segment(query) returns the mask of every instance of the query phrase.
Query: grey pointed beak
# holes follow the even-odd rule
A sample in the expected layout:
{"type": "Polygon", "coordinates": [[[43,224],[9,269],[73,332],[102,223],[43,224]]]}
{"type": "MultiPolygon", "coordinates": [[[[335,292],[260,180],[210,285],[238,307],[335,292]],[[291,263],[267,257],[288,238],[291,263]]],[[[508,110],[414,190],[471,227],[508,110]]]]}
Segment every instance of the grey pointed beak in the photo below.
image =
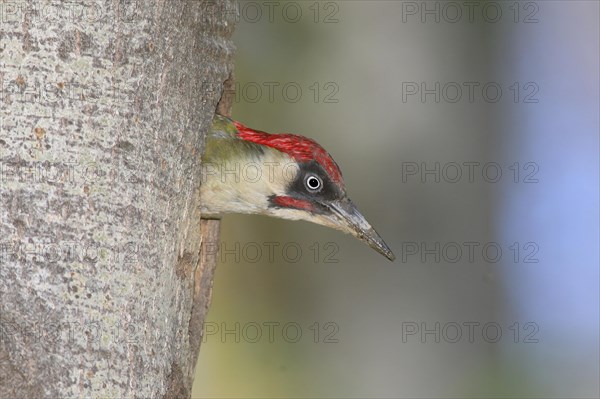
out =
{"type": "Polygon", "coordinates": [[[354,204],[347,198],[338,201],[330,202],[328,206],[337,218],[339,223],[348,227],[344,229],[366,243],[372,248],[387,258],[391,261],[395,261],[395,256],[388,246],[358,210],[354,204]]]}

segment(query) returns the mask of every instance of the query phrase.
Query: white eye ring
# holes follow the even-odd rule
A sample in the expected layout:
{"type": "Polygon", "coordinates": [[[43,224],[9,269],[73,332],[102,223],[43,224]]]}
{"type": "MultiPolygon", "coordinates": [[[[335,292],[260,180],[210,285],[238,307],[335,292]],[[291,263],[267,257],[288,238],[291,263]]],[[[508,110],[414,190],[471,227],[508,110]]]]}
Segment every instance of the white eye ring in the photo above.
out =
{"type": "Polygon", "coordinates": [[[317,176],[312,174],[306,176],[305,181],[305,185],[308,190],[309,191],[313,193],[319,192],[322,188],[323,187],[323,183],[321,179],[317,176]]]}

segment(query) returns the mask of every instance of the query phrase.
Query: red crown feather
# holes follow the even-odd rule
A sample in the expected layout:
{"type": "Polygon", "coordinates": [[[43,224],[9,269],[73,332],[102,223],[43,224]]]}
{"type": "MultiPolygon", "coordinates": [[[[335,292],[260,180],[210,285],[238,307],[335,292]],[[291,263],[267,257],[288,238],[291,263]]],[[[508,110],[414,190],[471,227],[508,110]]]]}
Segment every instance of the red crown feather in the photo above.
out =
{"type": "Polygon", "coordinates": [[[338,185],[343,186],[342,175],[338,166],[326,150],[313,140],[299,135],[291,134],[271,134],[249,128],[239,122],[233,121],[238,131],[238,137],[244,140],[274,148],[282,152],[287,154],[294,159],[301,162],[305,162],[313,160],[320,164],[325,170],[331,179],[338,185]]]}

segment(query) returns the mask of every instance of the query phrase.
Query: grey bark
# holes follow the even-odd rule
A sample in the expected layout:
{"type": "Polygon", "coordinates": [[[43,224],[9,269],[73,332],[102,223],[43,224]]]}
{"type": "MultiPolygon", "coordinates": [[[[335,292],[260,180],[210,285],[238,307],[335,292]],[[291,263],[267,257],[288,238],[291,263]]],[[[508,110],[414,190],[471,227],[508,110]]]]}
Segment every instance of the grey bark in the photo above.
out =
{"type": "Polygon", "coordinates": [[[209,300],[216,254],[201,254],[201,235],[218,240],[218,221],[200,221],[198,203],[200,162],[204,138],[232,68],[234,4],[227,2],[185,0],[75,1],[28,0],[0,4],[0,398],[143,397],[190,397],[203,323],[209,300]]]}

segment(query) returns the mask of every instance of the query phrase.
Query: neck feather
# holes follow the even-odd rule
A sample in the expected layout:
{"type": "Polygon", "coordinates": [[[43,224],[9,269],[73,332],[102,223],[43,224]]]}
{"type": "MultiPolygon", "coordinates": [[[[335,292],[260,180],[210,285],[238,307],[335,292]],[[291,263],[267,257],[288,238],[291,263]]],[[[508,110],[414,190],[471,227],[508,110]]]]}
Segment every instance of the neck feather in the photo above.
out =
{"type": "Polygon", "coordinates": [[[296,162],[288,155],[269,147],[247,142],[235,137],[214,134],[207,137],[206,148],[202,164],[201,205],[202,216],[214,216],[226,213],[261,214],[271,214],[269,198],[273,196],[284,196],[286,189],[296,176],[297,170],[296,162]]]}

